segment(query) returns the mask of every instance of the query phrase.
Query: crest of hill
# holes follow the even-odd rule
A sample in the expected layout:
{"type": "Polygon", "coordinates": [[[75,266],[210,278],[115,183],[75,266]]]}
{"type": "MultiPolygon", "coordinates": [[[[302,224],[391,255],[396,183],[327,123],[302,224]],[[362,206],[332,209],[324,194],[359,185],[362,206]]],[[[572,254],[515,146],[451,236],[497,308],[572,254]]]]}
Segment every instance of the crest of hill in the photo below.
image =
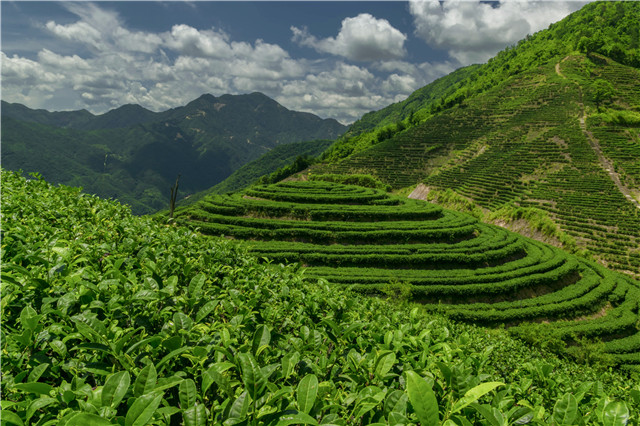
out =
{"type": "Polygon", "coordinates": [[[163,112],[152,112],[138,105],[125,105],[100,115],[94,115],[87,111],[52,112],[36,110],[17,104],[2,103],[2,121],[3,137],[2,164],[8,169],[39,173],[52,182],[84,187],[85,191],[109,198],[114,198],[131,205],[135,213],[149,213],[166,207],[169,189],[180,174],[180,195],[186,195],[207,189],[222,181],[243,165],[259,157],[279,145],[319,139],[335,139],[347,128],[334,119],[323,119],[308,113],[291,111],[261,93],[243,95],[202,96],[186,105],[163,112]]]}
{"type": "Polygon", "coordinates": [[[353,124],[350,128],[322,157],[329,162],[334,162],[368,148],[384,139],[379,137],[383,133],[396,133],[400,124],[400,130],[417,125],[437,113],[463,103],[465,99],[476,96],[516,75],[562,58],[575,51],[587,53],[599,53],[612,59],[621,64],[640,68],[640,31],[639,26],[640,2],[597,2],[589,4],[564,19],[502,51],[484,65],[474,65],[460,69],[416,91],[405,100],[364,116],[353,124]]]}
{"type": "Polygon", "coordinates": [[[588,5],[565,19],[505,50],[455,84],[438,101],[431,101],[415,114],[421,119],[382,126],[354,137],[343,137],[323,154],[324,163],[313,167],[313,173],[368,173],[398,189],[425,183],[429,198],[483,211],[498,221],[508,223],[535,216],[545,218],[535,226],[544,222],[565,235],[564,248],[585,251],[606,266],[640,277],[640,85],[639,54],[640,2],[605,2],[588,5]]]}

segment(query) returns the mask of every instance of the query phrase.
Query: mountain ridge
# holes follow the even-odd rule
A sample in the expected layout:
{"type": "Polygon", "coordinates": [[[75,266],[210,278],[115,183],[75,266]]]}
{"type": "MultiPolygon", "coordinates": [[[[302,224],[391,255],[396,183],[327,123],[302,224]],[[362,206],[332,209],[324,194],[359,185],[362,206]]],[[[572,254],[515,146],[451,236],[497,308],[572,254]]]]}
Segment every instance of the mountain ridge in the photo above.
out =
{"type": "Polygon", "coordinates": [[[640,24],[634,17],[640,16],[640,3],[591,3],[563,20],[501,52],[486,64],[472,70],[468,76],[443,90],[440,99],[429,101],[413,114],[414,118],[399,116],[400,122],[375,127],[354,137],[347,133],[322,155],[323,162],[310,168],[312,173],[370,173],[398,190],[422,183],[432,190],[429,199],[456,204],[465,209],[481,209],[493,215],[502,214],[510,221],[518,221],[523,214],[546,218],[569,237],[563,247],[583,251],[607,266],[640,277],[640,162],[640,135],[638,131],[640,120],[640,24]]]}
{"type": "Polygon", "coordinates": [[[87,191],[108,198],[114,198],[131,205],[135,213],[150,213],[166,207],[170,187],[181,174],[180,197],[207,189],[223,180],[244,164],[257,158],[278,145],[317,139],[335,139],[347,128],[333,119],[322,119],[312,114],[291,111],[263,94],[255,92],[247,95],[225,95],[218,97],[206,94],[180,107],[157,113],[137,105],[127,104],[100,115],[94,115],[87,111],[53,112],[34,110],[22,105],[2,102],[3,147],[2,162],[7,169],[39,173],[52,182],[82,187],[87,191]]]}

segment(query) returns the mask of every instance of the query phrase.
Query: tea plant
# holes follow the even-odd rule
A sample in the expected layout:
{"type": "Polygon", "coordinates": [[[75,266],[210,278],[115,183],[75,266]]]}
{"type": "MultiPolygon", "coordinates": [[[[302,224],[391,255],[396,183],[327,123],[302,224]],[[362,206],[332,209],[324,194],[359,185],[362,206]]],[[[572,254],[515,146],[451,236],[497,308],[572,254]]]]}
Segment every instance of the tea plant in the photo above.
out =
{"type": "Polygon", "coordinates": [[[520,344],[505,333],[459,324],[415,307],[359,296],[328,285],[325,281],[306,283],[296,268],[259,262],[233,242],[204,237],[187,230],[132,216],[127,208],[63,187],[53,188],[40,179],[25,180],[11,173],[2,172],[2,424],[13,425],[274,424],[435,424],[458,425],[531,424],[588,424],[621,425],[639,422],[640,394],[637,378],[612,371],[602,373],[570,363],[520,344]]]}

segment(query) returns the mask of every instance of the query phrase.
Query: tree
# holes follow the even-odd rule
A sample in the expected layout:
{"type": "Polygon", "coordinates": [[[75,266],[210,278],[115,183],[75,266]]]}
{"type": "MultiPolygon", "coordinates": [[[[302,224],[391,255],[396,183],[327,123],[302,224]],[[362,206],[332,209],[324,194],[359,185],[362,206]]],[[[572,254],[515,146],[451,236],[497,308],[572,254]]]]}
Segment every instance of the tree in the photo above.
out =
{"type": "Polygon", "coordinates": [[[592,98],[596,105],[598,111],[600,111],[600,107],[603,102],[609,102],[613,97],[615,93],[614,89],[612,85],[608,80],[598,79],[594,81],[591,89],[592,93],[592,98]]]}

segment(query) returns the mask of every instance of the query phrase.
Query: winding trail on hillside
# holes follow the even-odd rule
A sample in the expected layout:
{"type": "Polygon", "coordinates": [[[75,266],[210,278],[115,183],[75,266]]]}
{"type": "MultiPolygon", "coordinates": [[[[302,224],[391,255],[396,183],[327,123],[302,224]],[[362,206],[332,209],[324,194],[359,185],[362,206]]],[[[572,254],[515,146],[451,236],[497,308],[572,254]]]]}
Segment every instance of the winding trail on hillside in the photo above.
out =
{"type": "MultiPolygon", "coordinates": [[[[618,189],[625,197],[630,202],[640,209],[640,202],[633,197],[631,192],[628,187],[624,185],[620,179],[620,175],[616,172],[613,162],[604,155],[600,144],[597,138],[595,138],[592,132],[588,131],[586,124],[586,119],[587,117],[583,101],[580,105],[581,109],[581,115],[579,118],[579,125],[582,132],[585,136],[591,147],[595,152],[601,166],[607,173],[618,189]]],[[[567,78],[561,71],[561,63],[568,59],[570,57],[568,56],[556,63],[555,68],[556,73],[562,78],[567,79],[567,78]]],[[[582,87],[577,82],[573,82],[579,86],[581,97],[583,97],[582,87]]]]}
{"type": "Polygon", "coordinates": [[[579,120],[580,122],[580,127],[583,133],[589,142],[590,145],[596,154],[601,165],[609,175],[611,179],[622,194],[639,209],[640,207],[640,203],[631,195],[631,191],[621,182],[619,174],[615,170],[614,165],[603,153],[599,142],[587,128],[586,125],[586,114],[583,108],[582,115],[579,120]]]}

